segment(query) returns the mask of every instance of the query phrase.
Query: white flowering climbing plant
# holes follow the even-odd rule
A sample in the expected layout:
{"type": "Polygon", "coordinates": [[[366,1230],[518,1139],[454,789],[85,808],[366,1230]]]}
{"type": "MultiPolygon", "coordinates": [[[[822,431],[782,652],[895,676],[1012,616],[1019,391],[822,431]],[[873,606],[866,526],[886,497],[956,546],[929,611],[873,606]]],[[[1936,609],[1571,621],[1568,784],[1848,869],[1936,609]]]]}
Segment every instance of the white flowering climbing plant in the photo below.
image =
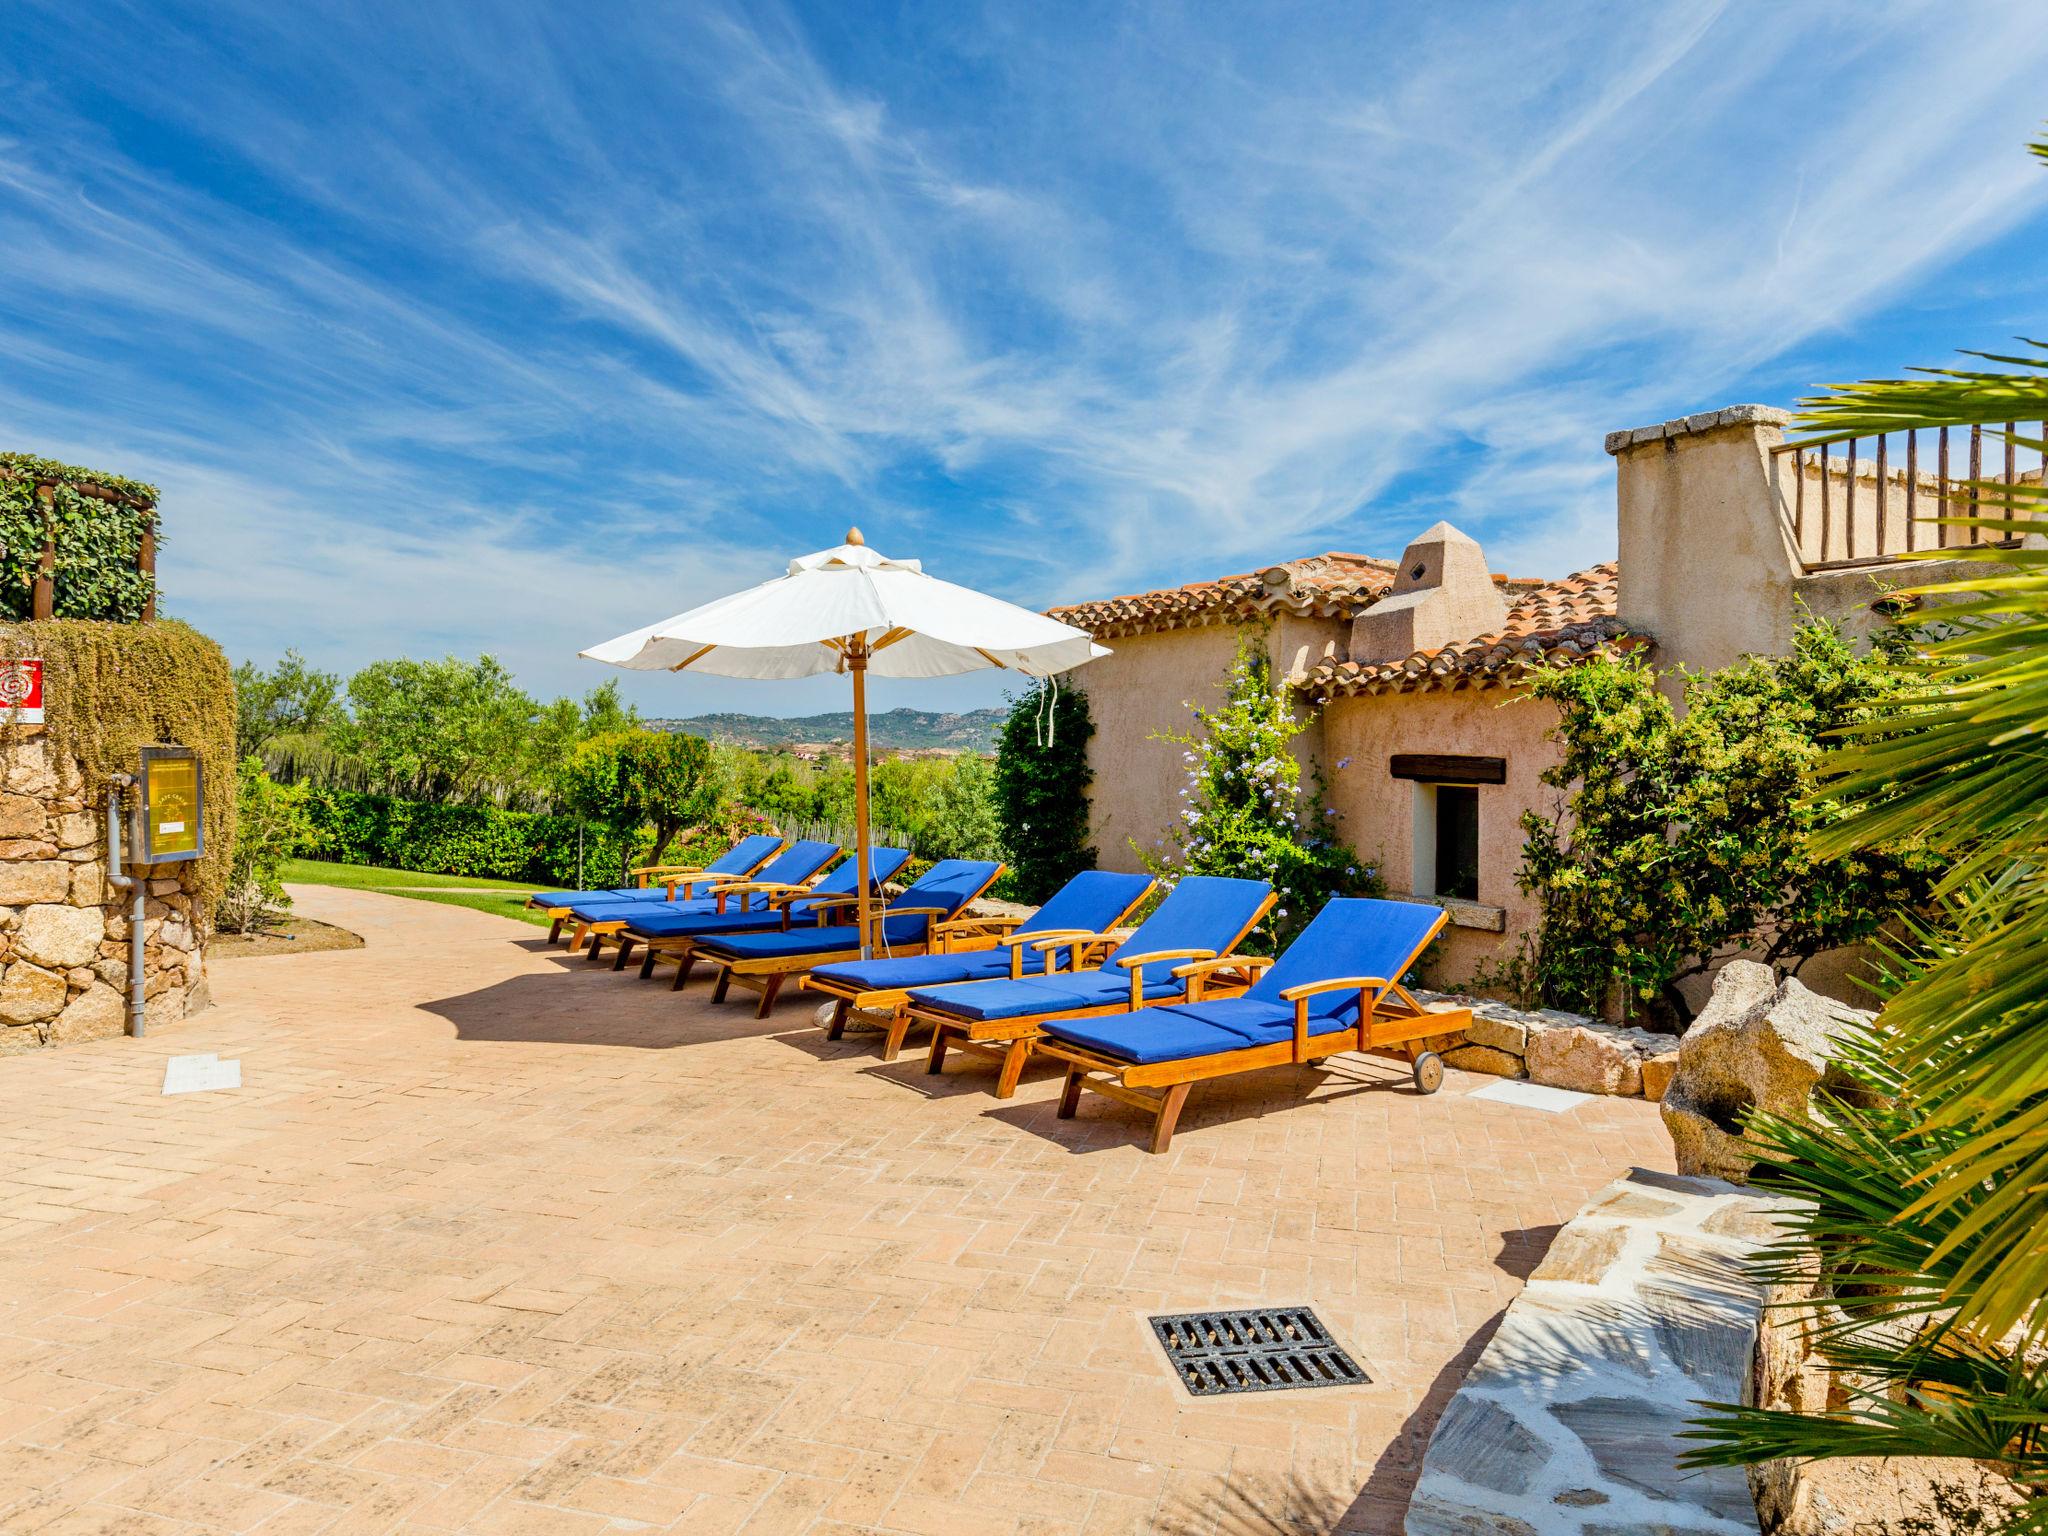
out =
{"type": "Polygon", "coordinates": [[[1156,737],[1180,746],[1186,771],[1172,828],[1154,850],[1138,849],[1150,871],[1168,883],[1188,874],[1261,879],[1272,884],[1279,897],[1257,934],[1242,947],[1257,953],[1281,947],[1334,895],[1371,895],[1384,890],[1376,868],[1362,862],[1338,839],[1336,812],[1325,803],[1325,787],[1318,772],[1307,784],[1290,746],[1305,727],[1273,684],[1263,634],[1242,641],[1228,675],[1226,700],[1214,710],[1189,704],[1194,724],[1189,732],[1156,737]]]}

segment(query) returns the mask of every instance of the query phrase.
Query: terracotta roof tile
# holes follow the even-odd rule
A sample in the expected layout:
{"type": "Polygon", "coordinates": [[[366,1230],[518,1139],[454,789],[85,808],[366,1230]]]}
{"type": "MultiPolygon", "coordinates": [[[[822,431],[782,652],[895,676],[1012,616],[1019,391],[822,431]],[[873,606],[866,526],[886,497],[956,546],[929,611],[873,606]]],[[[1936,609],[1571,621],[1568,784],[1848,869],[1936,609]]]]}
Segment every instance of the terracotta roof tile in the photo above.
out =
{"type": "Polygon", "coordinates": [[[1648,643],[1644,638],[1627,634],[1617,615],[1617,563],[1608,562],[1525,591],[1514,603],[1501,630],[1390,662],[1324,662],[1300,684],[1319,700],[1342,695],[1498,686],[1537,665],[1568,665],[1599,653],[1630,649],[1648,643]]]}
{"type": "Polygon", "coordinates": [[[1168,588],[1051,608],[1050,616],[1104,638],[1255,618],[1278,612],[1348,619],[1383,594],[1396,574],[1394,562],[1348,552],[1332,552],[1286,561],[1266,569],[1168,588]]]}

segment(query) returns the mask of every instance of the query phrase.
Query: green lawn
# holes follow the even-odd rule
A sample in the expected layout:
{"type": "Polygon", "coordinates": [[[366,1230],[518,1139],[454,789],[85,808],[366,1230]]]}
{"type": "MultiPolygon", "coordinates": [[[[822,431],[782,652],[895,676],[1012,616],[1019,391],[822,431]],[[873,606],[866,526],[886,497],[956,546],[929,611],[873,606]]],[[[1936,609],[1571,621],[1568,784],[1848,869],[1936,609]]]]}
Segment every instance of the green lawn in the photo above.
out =
{"type": "Polygon", "coordinates": [[[371,890],[487,912],[545,926],[549,920],[539,912],[524,907],[524,898],[536,888],[528,883],[400,870],[305,859],[289,860],[281,876],[286,882],[371,890]]]}

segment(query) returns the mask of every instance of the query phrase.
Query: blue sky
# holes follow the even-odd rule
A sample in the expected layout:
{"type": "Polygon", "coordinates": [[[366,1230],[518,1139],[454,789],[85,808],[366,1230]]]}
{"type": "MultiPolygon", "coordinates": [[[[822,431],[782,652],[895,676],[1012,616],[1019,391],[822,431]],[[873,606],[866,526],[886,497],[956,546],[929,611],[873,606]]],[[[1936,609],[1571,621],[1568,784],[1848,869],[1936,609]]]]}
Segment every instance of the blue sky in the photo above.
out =
{"type": "MultiPolygon", "coordinates": [[[[841,686],[635,677],[575,659],[578,648],[760,578],[858,521],[878,547],[1033,606],[1196,578],[1335,547],[1385,554],[1447,515],[1515,574],[1559,575],[1614,552],[1608,430],[1747,399],[1782,404],[1817,381],[1884,374],[2048,325],[2047,178],[2021,151],[2048,107],[2048,33],[2037,2],[1529,5],[647,4],[11,1],[0,41],[0,443],[156,481],[164,488],[166,604],[248,658],[293,646],[340,670],[386,655],[497,652],[537,692],[579,691],[614,675],[653,713],[841,708],[841,686]]],[[[993,703],[1003,685],[990,677],[877,689],[879,705],[993,703]]]]}

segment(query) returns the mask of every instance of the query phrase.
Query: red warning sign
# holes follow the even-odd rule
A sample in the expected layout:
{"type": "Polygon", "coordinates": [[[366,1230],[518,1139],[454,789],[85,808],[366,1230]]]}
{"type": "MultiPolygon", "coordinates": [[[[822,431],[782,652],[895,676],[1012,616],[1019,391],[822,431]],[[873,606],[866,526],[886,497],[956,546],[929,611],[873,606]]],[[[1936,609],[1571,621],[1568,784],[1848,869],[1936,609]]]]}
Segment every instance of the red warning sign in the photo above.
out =
{"type": "Polygon", "coordinates": [[[15,724],[44,725],[44,662],[40,659],[22,659],[10,661],[0,661],[0,710],[5,710],[15,724]]]}

